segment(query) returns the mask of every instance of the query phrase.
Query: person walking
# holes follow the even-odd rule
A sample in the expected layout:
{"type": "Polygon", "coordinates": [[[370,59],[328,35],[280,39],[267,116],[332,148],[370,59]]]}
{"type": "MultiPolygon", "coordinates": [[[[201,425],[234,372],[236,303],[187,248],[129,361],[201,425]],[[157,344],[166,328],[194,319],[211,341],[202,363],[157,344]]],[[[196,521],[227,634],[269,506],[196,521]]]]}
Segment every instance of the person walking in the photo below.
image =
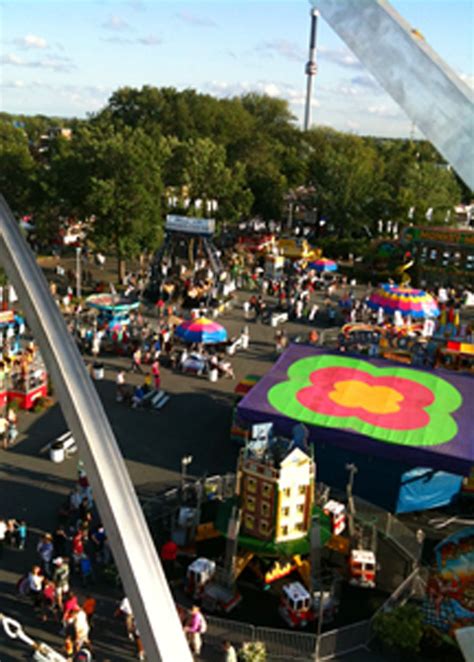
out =
{"type": "Polygon", "coordinates": [[[151,370],[154,382],[154,387],[157,391],[160,389],[161,381],[160,367],[159,363],[157,359],[155,359],[151,367],[151,370]]]}
{"type": "Polygon", "coordinates": [[[54,568],[53,572],[52,579],[56,587],[56,603],[61,612],[63,608],[63,598],[69,591],[69,577],[70,571],[68,562],[61,557],[56,557],[53,561],[54,568]]]}
{"type": "Polygon", "coordinates": [[[125,391],[125,370],[120,370],[117,374],[115,382],[116,384],[116,401],[121,403],[124,399],[125,391]]]}
{"type": "Polygon", "coordinates": [[[141,365],[142,361],[142,354],[141,350],[138,346],[133,353],[132,358],[132,362],[131,371],[134,372],[138,372],[143,375],[143,370],[141,365]]]}
{"type": "Polygon", "coordinates": [[[40,557],[41,561],[41,565],[43,570],[47,577],[51,577],[51,562],[53,557],[54,549],[52,538],[52,534],[46,533],[40,541],[37,547],[37,551],[40,557]]]}
{"type": "Polygon", "coordinates": [[[27,525],[25,520],[21,520],[17,525],[17,541],[19,550],[24,550],[26,546],[27,534],[27,525]]]}
{"type": "Polygon", "coordinates": [[[200,656],[202,645],[202,636],[207,630],[207,624],[199,606],[194,605],[191,611],[191,615],[188,624],[183,628],[186,634],[190,645],[191,650],[196,656],[200,656]]]}

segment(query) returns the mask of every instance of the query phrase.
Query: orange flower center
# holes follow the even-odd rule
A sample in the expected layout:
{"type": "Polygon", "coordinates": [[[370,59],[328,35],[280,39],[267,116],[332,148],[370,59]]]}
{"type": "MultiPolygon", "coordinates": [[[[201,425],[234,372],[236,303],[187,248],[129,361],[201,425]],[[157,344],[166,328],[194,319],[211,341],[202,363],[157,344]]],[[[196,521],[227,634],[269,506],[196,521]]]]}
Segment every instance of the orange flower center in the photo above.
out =
{"type": "Polygon", "coordinates": [[[392,388],[385,386],[372,386],[364,382],[356,380],[347,380],[336,382],[333,389],[329,395],[330,399],[340,406],[356,409],[360,408],[374,414],[390,414],[400,411],[400,404],[404,398],[400,392],[392,388]]]}

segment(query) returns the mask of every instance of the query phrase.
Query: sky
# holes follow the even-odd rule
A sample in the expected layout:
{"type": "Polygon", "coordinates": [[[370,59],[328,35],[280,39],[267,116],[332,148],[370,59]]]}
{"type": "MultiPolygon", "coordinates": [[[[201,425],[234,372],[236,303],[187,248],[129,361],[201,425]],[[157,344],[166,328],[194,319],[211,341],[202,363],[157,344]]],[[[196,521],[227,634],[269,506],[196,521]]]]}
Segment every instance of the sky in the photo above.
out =
{"type": "MultiPolygon", "coordinates": [[[[306,0],[227,0],[175,2],[156,0],[61,0],[0,0],[0,110],[13,113],[84,117],[103,108],[112,92],[120,87],[170,86],[180,89],[191,88],[222,98],[255,91],[287,99],[298,123],[302,121],[306,83],[304,68],[308,55],[310,3],[306,0]]],[[[407,117],[383,90],[323,19],[318,22],[318,73],[315,79],[312,106],[312,123],[355,133],[389,136],[420,136],[407,117]]],[[[472,87],[474,79],[474,59],[473,44],[474,2],[470,0],[393,0],[391,4],[426,40],[442,59],[472,87]]]]}

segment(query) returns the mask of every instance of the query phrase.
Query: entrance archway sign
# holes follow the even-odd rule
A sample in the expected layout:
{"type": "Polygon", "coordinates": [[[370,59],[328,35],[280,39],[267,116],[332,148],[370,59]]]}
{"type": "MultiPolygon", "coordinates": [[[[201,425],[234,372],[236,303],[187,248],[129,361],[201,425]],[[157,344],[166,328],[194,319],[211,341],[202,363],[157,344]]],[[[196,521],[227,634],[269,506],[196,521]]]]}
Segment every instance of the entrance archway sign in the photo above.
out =
{"type": "Polygon", "coordinates": [[[453,167],[469,188],[474,190],[474,106],[470,89],[424,40],[420,33],[401,17],[386,0],[312,0],[312,4],[319,10],[322,16],[392,97],[453,167]]]}
{"type": "Polygon", "coordinates": [[[40,348],[56,388],[63,413],[79,448],[102,520],[106,526],[112,550],[126,594],[129,598],[149,660],[167,662],[171,660],[191,662],[192,658],[172,597],[143,514],[113,432],[104,410],[82,360],[57,306],[50,294],[47,283],[21,233],[19,227],[2,195],[0,195],[0,260],[21,301],[29,325],[40,348]]]}

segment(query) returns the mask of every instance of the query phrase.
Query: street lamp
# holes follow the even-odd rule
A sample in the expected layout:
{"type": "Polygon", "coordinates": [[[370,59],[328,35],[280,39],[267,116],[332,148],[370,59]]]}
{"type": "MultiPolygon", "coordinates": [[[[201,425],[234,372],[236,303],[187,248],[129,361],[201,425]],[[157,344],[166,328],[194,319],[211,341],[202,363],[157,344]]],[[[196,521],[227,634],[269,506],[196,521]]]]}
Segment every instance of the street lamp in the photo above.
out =
{"type": "Polygon", "coordinates": [[[77,245],[76,250],[76,298],[79,300],[81,297],[81,247],[77,245]]]}
{"type": "Polygon", "coordinates": [[[186,455],[181,458],[181,487],[184,488],[187,472],[187,468],[191,463],[193,460],[193,456],[191,455],[186,455]]]}

